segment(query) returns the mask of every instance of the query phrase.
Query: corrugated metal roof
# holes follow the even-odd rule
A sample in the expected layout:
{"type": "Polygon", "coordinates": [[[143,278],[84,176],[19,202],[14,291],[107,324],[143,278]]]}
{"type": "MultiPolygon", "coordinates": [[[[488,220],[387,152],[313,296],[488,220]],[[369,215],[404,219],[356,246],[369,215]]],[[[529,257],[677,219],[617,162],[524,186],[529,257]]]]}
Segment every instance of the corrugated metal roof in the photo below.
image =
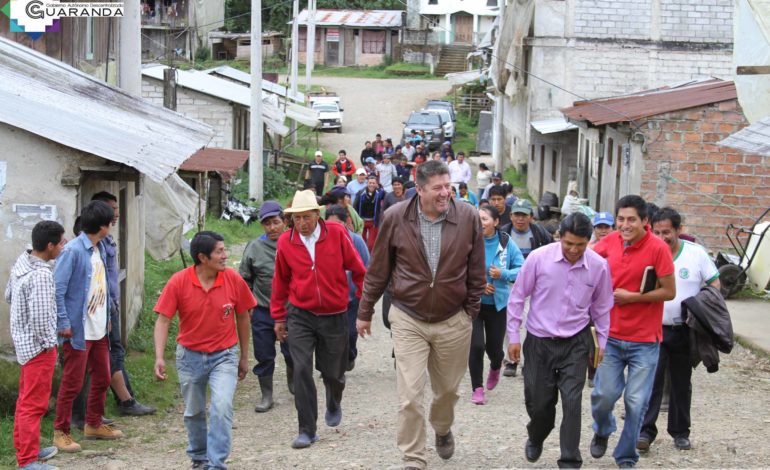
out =
{"type": "Polygon", "coordinates": [[[69,147],[134,168],[155,181],[161,182],[174,172],[179,165],[196,151],[208,143],[215,134],[211,127],[140,99],[69,66],[7,39],[0,38],[0,121],[69,147]]]}
{"type": "Polygon", "coordinates": [[[577,129],[577,126],[564,119],[563,117],[538,120],[530,122],[531,126],[541,134],[548,134],[577,129]]]}
{"type": "Polygon", "coordinates": [[[738,98],[733,81],[711,80],[645,91],[618,97],[576,102],[570,107],[560,109],[571,120],[584,120],[596,125],[635,120],[668,112],[675,111],[738,98]]]}
{"type": "MultiPolygon", "coordinates": [[[[177,70],[177,85],[227,101],[233,102],[250,108],[250,88],[238,83],[211,75],[201,71],[193,71],[177,70]]],[[[288,117],[308,126],[313,127],[318,126],[317,113],[300,105],[289,103],[286,111],[280,106],[276,95],[262,91],[262,115],[264,123],[273,131],[284,136],[288,134],[289,130],[284,124],[285,118],[288,117]]],[[[163,70],[169,67],[163,65],[154,64],[146,66],[141,70],[143,75],[163,81],[163,70]]]]}
{"type": "MultiPolygon", "coordinates": [[[[337,10],[317,9],[315,16],[315,24],[322,26],[343,26],[365,28],[397,28],[401,27],[401,22],[402,10],[337,10]]],[[[298,19],[298,25],[307,25],[308,17],[308,11],[305,9],[300,12],[298,19]]]]}
{"type": "Polygon", "coordinates": [[[770,115],[718,142],[718,145],[734,148],[750,154],[756,154],[770,157],[770,115]]]}
{"type": "MultiPolygon", "coordinates": [[[[201,71],[213,75],[220,75],[250,86],[251,82],[251,74],[227,65],[224,65],[201,71]]],[[[278,95],[284,97],[288,94],[290,98],[300,103],[305,103],[305,97],[303,93],[299,92],[292,94],[290,90],[283,86],[264,79],[263,78],[261,86],[263,91],[267,91],[278,95]]]]}
{"type": "Polygon", "coordinates": [[[249,157],[249,150],[239,150],[215,148],[203,148],[197,152],[180,166],[180,170],[199,172],[211,171],[215,171],[223,175],[226,181],[236,174],[238,170],[244,166],[249,157]]]}

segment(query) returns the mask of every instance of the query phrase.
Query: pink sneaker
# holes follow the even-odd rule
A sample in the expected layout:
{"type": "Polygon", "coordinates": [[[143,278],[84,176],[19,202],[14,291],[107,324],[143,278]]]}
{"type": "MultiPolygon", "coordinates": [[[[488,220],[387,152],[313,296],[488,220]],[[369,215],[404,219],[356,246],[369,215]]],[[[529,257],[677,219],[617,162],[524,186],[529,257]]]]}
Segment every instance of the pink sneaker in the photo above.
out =
{"type": "Polygon", "coordinates": [[[483,387],[479,387],[475,389],[474,389],[471,400],[472,403],[479,405],[484,405],[486,401],[485,398],[484,391],[483,387]]]}
{"type": "Polygon", "coordinates": [[[487,390],[493,390],[499,382],[500,374],[500,369],[496,370],[490,369],[487,380],[486,385],[487,390]]]}

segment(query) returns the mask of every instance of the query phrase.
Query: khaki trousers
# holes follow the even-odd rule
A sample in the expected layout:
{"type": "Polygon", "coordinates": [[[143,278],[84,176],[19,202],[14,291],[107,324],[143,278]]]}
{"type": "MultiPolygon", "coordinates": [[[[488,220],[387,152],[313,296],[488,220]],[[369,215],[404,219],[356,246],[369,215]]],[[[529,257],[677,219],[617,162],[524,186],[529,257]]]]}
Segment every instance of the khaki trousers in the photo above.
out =
{"type": "Polygon", "coordinates": [[[459,397],[458,388],[467,368],[472,329],[472,319],[462,311],[441,323],[427,323],[414,319],[393,304],[389,315],[396,359],[397,392],[399,401],[399,412],[397,426],[397,444],[402,453],[405,466],[426,467],[426,430],[423,404],[426,381],[429,374],[433,395],[429,420],[436,434],[442,436],[448,433],[454,420],[454,407],[459,397]]]}

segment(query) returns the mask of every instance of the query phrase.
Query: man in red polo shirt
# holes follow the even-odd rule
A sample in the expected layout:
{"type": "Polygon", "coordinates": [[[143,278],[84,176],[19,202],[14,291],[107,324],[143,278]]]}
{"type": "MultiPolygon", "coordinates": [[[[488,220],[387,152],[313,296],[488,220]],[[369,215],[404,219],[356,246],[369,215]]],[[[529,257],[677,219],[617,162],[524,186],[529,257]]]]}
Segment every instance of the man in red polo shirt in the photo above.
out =
{"type": "Polygon", "coordinates": [[[233,398],[237,382],[245,377],[248,371],[248,345],[251,326],[249,312],[257,303],[249,287],[237,272],[226,265],[227,256],[223,236],[214,232],[204,231],[196,234],[189,249],[195,265],[173,275],[162,292],[154,309],[158,315],[154,333],[155,355],[155,375],[160,380],[166,380],[164,353],[171,319],[179,312],[179,332],[177,336],[176,361],[178,376],[185,404],[184,421],[188,436],[187,454],[192,459],[192,468],[226,469],[225,461],[231,450],[232,432],[233,398]],[[208,383],[211,395],[211,404],[208,411],[210,426],[207,430],[206,403],[206,387],[208,383]]]}
{"type": "Polygon", "coordinates": [[[624,427],[613,455],[619,468],[633,468],[639,460],[636,446],[643,418],[647,408],[657,366],[662,329],[663,302],[675,298],[674,266],[671,253],[666,243],[654,236],[649,228],[646,202],[640,196],[628,195],[618,201],[615,215],[617,230],[604,237],[593,249],[607,259],[611,272],[615,304],[611,312],[610,330],[603,360],[596,372],[595,387],[591,396],[594,434],[589,451],[594,458],[601,458],[607,450],[608,436],[617,429],[612,408],[623,393],[626,415],[624,427]],[[652,267],[659,284],[643,294],[641,287],[645,271],[652,267]],[[623,376],[627,367],[627,379],[623,376]]]}

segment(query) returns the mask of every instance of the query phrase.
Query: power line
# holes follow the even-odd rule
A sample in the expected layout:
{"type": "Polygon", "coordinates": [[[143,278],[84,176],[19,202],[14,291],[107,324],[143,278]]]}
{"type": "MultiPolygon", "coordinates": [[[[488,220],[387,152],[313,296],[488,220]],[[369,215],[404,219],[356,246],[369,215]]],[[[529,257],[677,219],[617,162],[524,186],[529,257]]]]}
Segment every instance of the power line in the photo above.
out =
{"type": "MultiPolygon", "coordinates": [[[[590,99],[557,84],[509,62],[505,59],[497,56],[492,52],[490,52],[490,57],[494,58],[511,67],[518,72],[523,73],[548,85],[578,98],[582,101],[591,101],[590,99]]],[[[603,108],[620,116],[628,120],[635,130],[641,131],[640,127],[632,117],[618,110],[598,102],[593,102],[597,106],[603,108]]],[[[412,12],[425,19],[430,23],[433,23],[429,17],[419,12],[418,10],[410,9],[408,4],[403,0],[397,0],[406,7],[407,12],[412,12]]],[[[438,29],[451,34],[451,30],[437,24],[433,29],[438,29]]],[[[503,20],[501,17],[498,26],[498,31],[500,30],[503,20]]],[[[507,1],[505,0],[497,0],[500,1],[507,1]]]]}

